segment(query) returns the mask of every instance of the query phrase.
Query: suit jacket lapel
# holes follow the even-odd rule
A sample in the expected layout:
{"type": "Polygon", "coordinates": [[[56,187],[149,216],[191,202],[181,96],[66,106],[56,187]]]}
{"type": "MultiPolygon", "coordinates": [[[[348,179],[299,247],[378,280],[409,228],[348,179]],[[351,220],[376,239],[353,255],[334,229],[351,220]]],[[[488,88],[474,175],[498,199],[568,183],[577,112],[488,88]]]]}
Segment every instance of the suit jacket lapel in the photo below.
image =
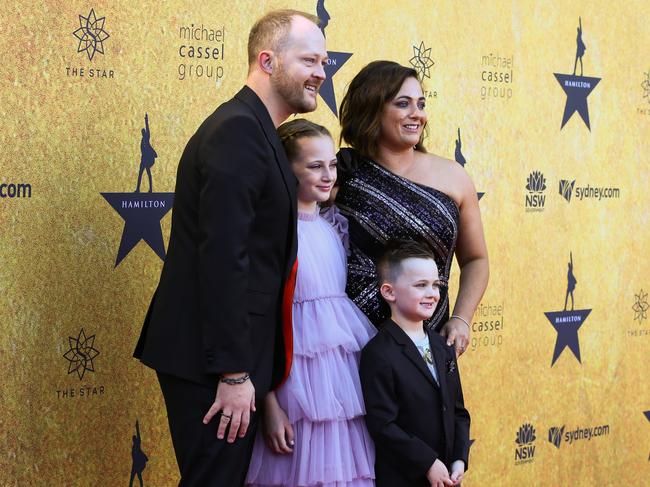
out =
{"type": "Polygon", "coordinates": [[[263,103],[253,90],[245,85],[234,97],[238,99],[250,107],[260,122],[267,139],[274,151],[276,157],[276,161],[279,166],[286,186],[289,193],[292,197],[292,208],[296,207],[295,198],[297,181],[292,171],[272,120],[268,111],[263,103]]]}
{"type": "Polygon", "coordinates": [[[413,364],[426,378],[431,384],[433,386],[437,388],[438,386],[429,369],[414,343],[404,331],[395,323],[391,319],[385,322],[384,326],[393,337],[398,344],[402,345],[403,349],[403,352],[413,364]]]}
{"type": "Polygon", "coordinates": [[[437,332],[433,330],[428,330],[429,340],[431,347],[435,365],[438,376],[438,380],[440,385],[441,393],[443,400],[443,404],[449,404],[447,381],[447,365],[446,361],[447,353],[442,342],[432,335],[436,334],[437,332]]]}
{"type": "MultiPolygon", "coordinates": [[[[272,147],[275,155],[275,160],[279,167],[284,183],[289,195],[293,220],[297,221],[297,180],[291,169],[291,167],[272,120],[266,107],[261,100],[251,88],[245,86],[234,96],[240,101],[246,104],[253,112],[259,121],[265,134],[266,138],[272,147]]],[[[295,225],[291,225],[294,229],[294,233],[291,240],[292,244],[291,255],[295,255],[297,242],[295,235],[295,225]]],[[[287,268],[285,278],[289,275],[289,271],[293,263],[292,261],[287,268]]]]}

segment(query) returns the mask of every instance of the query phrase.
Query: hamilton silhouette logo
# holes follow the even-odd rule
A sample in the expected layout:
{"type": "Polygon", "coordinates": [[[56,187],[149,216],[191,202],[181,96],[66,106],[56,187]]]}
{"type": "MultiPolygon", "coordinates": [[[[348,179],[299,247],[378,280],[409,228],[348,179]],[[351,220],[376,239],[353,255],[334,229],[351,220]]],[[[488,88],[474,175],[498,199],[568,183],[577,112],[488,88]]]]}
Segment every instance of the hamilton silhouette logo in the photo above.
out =
{"type": "MultiPolygon", "coordinates": [[[[319,93],[322,98],[335,116],[338,117],[337,105],[333,82],[334,75],[339,71],[352,55],[352,53],[332,51],[328,51],[328,60],[324,69],[326,77],[320,88],[319,93]]],[[[331,17],[325,6],[325,0],[317,0],[317,15],[320,21],[320,27],[324,37],[326,37],[325,30],[330,21],[331,17]]]]}
{"type": "Polygon", "coordinates": [[[431,79],[431,69],[435,64],[431,57],[432,47],[427,48],[422,40],[419,46],[413,46],[413,57],[408,61],[417,72],[421,80],[427,78],[431,79]]]}
{"type": "Polygon", "coordinates": [[[147,455],[143,451],[141,447],[141,437],[139,425],[139,421],[136,419],[135,427],[136,429],[136,434],[132,436],[132,449],[131,453],[132,459],[132,465],[129,484],[129,487],[133,487],[134,480],[137,475],[139,481],[140,487],[144,487],[142,475],[147,463],[148,459],[147,455]]]}
{"type": "Polygon", "coordinates": [[[563,128],[574,113],[578,113],[589,130],[590,130],[590,123],[587,99],[588,95],[593,91],[598,84],[601,78],[583,76],[583,57],[587,49],[582,37],[583,33],[581,18],[579,18],[579,24],[577,28],[576,49],[573,71],[572,75],[556,73],[554,75],[567,96],[561,127],[563,128]],[[580,65],[580,76],[576,75],[578,61],[580,65]]]}
{"type": "Polygon", "coordinates": [[[645,98],[650,104],[650,69],[649,71],[644,73],[645,78],[644,78],[642,83],[641,86],[643,90],[643,98],[645,98]]]}
{"type": "Polygon", "coordinates": [[[95,372],[93,361],[100,352],[94,346],[95,335],[86,337],[83,327],[77,337],[68,337],[69,348],[63,356],[69,363],[68,370],[68,374],[76,373],[81,381],[87,371],[91,372],[95,372]]]}
{"type": "MultiPolygon", "coordinates": [[[[455,161],[459,163],[463,168],[467,162],[466,159],[462,153],[462,145],[460,128],[458,128],[457,133],[457,138],[455,141],[455,161]]],[[[478,201],[484,196],[485,192],[477,192],[478,201]]]]}
{"type": "Polygon", "coordinates": [[[581,362],[581,357],[578,334],[578,331],[584,323],[592,309],[586,309],[574,310],[574,292],[577,284],[577,280],[574,274],[574,266],[571,251],[570,253],[570,259],[567,265],[567,287],[565,296],[564,309],[561,311],[553,311],[544,313],[551,324],[557,332],[557,336],[551,366],[553,366],[565,348],[569,348],[580,364],[581,362]],[[571,310],[567,310],[569,296],[571,299],[571,310]]]}
{"type": "Polygon", "coordinates": [[[526,211],[541,211],[544,209],[545,201],[546,180],[543,174],[539,171],[534,171],[529,174],[526,183],[526,190],[528,191],[525,200],[526,211]]]}
{"type": "Polygon", "coordinates": [[[548,432],[548,441],[554,445],[558,449],[560,448],[565,428],[565,424],[561,428],[557,427],[551,427],[548,432]]]}
{"type": "Polygon", "coordinates": [[[559,194],[568,202],[570,202],[573,191],[575,184],[575,180],[571,181],[565,180],[560,180],[559,185],[559,194]]]}
{"type": "Polygon", "coordinates": [[[124,220],[124,226],[115,264],[115,268],[142,239],[163,261],[165,257],[165,250],[160,221],[172,208],[174,193],[154,193],[151,169],[158,155],[151,144],[151,136],[148,115],[144,114],[145,127],[141,129],[140,151],[141,153],[136,187],[134,193],[100,193],[106,200],[124,220]],[[146,171],[148,182],[148,193],[141,193],[142,178],[146,171]]]}
{"type": "Polygon", "coordinates": [[[87,16],[79,15],[79,28],[72,33],[78,40],[77,53],[85,52],[91,62],[96,53],[104,54],[104,47],[103,43],[110,37],[108,33],[104,28],[105,21],[105,17],[101,17],[97,18],[93,8],[87,16]]]}
{"type": "Polygon", "coordinates": [[[640,323],[647,319],[647,313],[650,306],[648,302],[648,293],[643,291],[642,288],[639,293],[635,295],[635,302],[633,308],[635,315],[634,320],[640,323]]]}
{"type": "Polygon", "coordinates": [[[535,447],[534,443],[536,439],[535,430],[534,426],[530,423],[526,423],[521,425],[516,434],[515,441],[517,445],[515,452],[515,463],[520,464],[532,462],[535,454],[535,447]]]}

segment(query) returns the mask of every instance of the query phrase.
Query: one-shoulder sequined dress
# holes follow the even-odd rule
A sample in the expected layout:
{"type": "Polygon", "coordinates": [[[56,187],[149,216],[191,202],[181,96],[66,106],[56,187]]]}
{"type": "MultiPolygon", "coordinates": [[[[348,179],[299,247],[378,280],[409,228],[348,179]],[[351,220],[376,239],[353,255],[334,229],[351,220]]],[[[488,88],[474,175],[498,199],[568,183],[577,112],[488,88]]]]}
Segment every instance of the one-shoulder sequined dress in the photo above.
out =
{"type": "MultiPolygon", "coordinates": [[[[348,260],[347,294],[377,327],[390,315],[388,307],[379,294],[375,261],[381,254],[387,242],[392,239],[410,239],[425,242],[434,253],[441,281],[448,281],[458,234],[460,211],[454,200],[443,192],[414,182],[390,172],[377,163],[360,155],[352,149],[341,149],[338,155],[339,163],[339,188],[336,199],[336,205],[349,222],[350,253],[348,260]]],[[[449,302],[447,288],[443,285],[438,307],[431,319],[425,323],[429,326],[438,329],[449,319],[449,302]]]]}

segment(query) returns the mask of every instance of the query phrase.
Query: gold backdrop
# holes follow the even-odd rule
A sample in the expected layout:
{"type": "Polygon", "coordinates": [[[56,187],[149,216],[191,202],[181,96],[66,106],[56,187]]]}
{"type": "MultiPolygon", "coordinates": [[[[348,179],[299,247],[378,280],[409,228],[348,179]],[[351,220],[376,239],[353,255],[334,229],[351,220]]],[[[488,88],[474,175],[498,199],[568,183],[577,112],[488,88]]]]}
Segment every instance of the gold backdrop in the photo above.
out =
{"type": "MultiPolygon", "coordinates": [[[[480,203],[491,262],[491,282],[473,321],[472,347],[461,360],[467,406],[473,415],[471,460],[466,485],[640,485],[650,477],[650,411],[648,291],[649,206],[650,92],[650,4],[643,0],[562,2],[414,0],[410,2],[326,0],[326,43],[336,63],[332,87],[338,104],[348,82],[364,64],[379,58],[415,65],[425,80],[429,121],[428,150],[462,161],[482,196],[480,203]],[[579,25],[586,50],[573,76],[579,25]],[[562,128],[565,105],[571,116],[562,128]]],[[[275,1],[57,1],[33,2],[14,0],[0,11],[1,90],[0,251],[0,370],[2,374],[0,484],[63,486],[125,485],[131,478],[133,437],[138,435],[148,462],[142,474],[145,486],[174,485],[177,475],[162,399],[154,373],[130,357],[161,268],[159,237],[169,240],[170,206],[177,163],[186,141],[204,118],[239,89],[246,75],[246,39],[252,22],[270,8],[291,7],[316,13],[317,0],[275,1]],[[142,193],[135,194],[145,113],[157,158],[152,170],[154,193],[150,196],[147,172],[142,175],[142,193]]],[[[338,133],[337,117],[322,99],[312,119],[338,133]]],[[[455,267],[451,293],[456,293],[458,271],[455,267]]]]}

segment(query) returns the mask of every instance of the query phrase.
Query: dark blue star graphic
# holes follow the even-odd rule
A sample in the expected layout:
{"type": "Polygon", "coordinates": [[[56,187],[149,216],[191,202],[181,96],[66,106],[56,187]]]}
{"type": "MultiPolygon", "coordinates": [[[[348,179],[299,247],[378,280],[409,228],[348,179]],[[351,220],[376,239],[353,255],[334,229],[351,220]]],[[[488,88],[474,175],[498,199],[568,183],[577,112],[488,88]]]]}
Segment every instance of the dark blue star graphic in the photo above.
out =
{"type": "MultiPolygon", "coordinates": [[[[645,410],[644,414],[647,420],[650,421],[650,410],[646,411],[645,410]]],[[[650,461],[650,455],[649,453],[648,461],[650,461]]]]}
{"type": "Polygon", "coordinates": [[[336,73],[347,61],[352,55],[351,53],[328,51],[328,61],[324,69],[326,75],[326,79],[321,86],[319,91],[320,95],[335,116],[338,117],[337,105],[333,83],[333,78],[336,73]]]}
{"type": "Polygon", "coordinates": [[[93,359],[99,354],[98,350],[94,348],[94,344],[95,334],[87,338],[82,327],[77,337],[68,337],[70,349],[62,356],[69,362],[68,374],[76,372],[81,381],[86,371],[94,372],[93,359]]]}
{"type": "MultiPolygon", "coordinates": [[[[320,95],[335,116],[338,117],[337,105],[333,82],[333,77],[337,72],[348,60],[352,55],[352,53],[328,51],[328,61],[324,69],[326,78],[319,90],[320,95]]],[[[325,0],[318,0],[316,8],[320,23],[321,30],[325,38],[326,35],[325,30],[331,19],[329,12],[325,9],[325,0]]]]}
{"type": "Polygon", "coordinates": [[[80,27],[72,33],[79,41],[77,52],[86,52],[90,61],[96,53],[104,54],[103,42],[111,36],[104,30],[105,17],[97,18],[92,8],[87,17],[79,15],[80,27]]]}
{"type": "Polygon", "coordinates": [[[557,80],[567,96],[562,122],[561,129],[562,129],[576,110],[583,120],[590,131],[590,124],[587,100],[587,96],[592,92],[602,78],[577,76],[554,73],[557,80]]]}
{"type": "Polygon", "coordinates": [[[125,221],[115,265],[115,268],[141,240],[145,241],[162,261],[165,257],[165,250],[160,221],[172,208],[174,193],[101,193],[106,200],[125,221]]]}
{"type": "Polygon", "coordinates": [[[568,347],[572,352],[578,361],[581,363],[580,347],[579,344],[578,331],[590,313],[591,309],[553,312],[544,312],[545,315],[558,333],[554,350],[551,367],[556,362],[564,349],[568,347]]]}

